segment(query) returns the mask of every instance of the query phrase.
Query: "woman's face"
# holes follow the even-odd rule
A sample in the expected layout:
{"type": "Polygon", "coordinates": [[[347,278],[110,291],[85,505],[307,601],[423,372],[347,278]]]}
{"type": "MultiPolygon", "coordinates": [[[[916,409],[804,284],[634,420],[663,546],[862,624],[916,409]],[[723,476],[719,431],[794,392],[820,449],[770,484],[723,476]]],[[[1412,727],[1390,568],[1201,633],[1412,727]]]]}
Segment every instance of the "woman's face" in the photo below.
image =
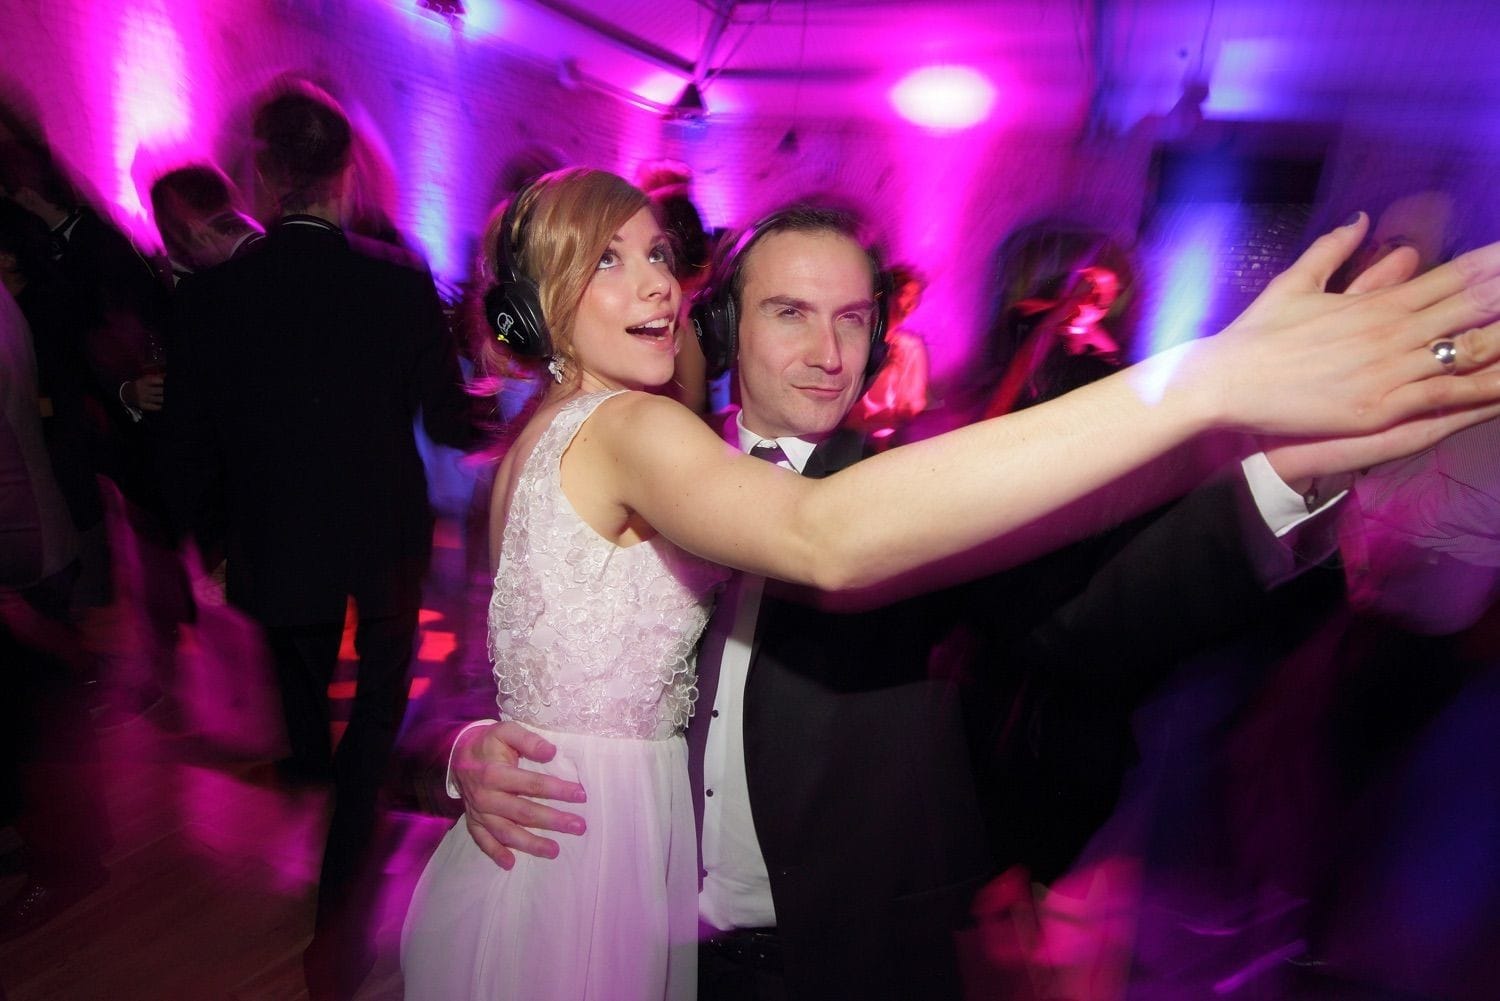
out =
{"type": "Polygon", "coordinates": [[[615,233],[582,297],[573,328],[572,351],[585,379],[606,388],[646,388],[665,384],[672,377],[677,346],[676,331],[680,288],[672,273],[672,263],[668,244],[648,207],[642,208],[615,233]]]}

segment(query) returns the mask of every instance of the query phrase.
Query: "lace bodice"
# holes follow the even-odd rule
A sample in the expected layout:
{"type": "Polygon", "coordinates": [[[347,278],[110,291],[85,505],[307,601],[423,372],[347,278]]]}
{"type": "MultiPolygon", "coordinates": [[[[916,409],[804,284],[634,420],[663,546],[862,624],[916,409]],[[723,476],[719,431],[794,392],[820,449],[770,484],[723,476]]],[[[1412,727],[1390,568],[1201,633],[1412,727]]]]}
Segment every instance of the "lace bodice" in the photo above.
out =
{"type": "Polygon", "coordinates": [[[511,719],[550,729],[607,736],[662,739],[686,727],[696,697],[694,647],[711,611],[711,592],[727,575],[726,570],[688,554],[661,536],[623,548],[603,538],[577,515],[560,486],[560,460],[582,424],[603,401],[618,393],[592,393],[564,404],[522,465],[510,504],[488,616],[489,647],[501,710],[511,719]]]}

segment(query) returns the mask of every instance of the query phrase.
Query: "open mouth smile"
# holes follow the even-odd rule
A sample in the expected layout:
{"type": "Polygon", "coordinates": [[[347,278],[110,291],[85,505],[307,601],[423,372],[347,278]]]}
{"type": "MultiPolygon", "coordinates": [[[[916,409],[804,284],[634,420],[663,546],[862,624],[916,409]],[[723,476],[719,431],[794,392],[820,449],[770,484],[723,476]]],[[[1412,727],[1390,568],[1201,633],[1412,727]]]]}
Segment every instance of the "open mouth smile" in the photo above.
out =
{"type": "Polygon", "coordinates": [[[673,329],[673,322],[671,317],[659,317],[640,324],[625,328],[627,332],[634,336],[650,340],[661,340],[672,337],[673,329]]]}

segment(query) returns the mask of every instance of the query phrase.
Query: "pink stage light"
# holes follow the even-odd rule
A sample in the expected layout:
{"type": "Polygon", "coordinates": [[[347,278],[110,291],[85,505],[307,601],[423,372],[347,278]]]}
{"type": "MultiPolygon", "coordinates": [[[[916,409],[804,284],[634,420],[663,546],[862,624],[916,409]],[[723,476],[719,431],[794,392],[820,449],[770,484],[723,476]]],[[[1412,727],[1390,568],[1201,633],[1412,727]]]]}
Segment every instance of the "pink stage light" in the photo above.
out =
{"type": "Polygon", "coordinates": [[[176,144],[188,137],[192,121],[188,95],[188,69],[185,49],[167,4],[158,0],[130,6],[122,13],[120,42],[114,54],[115,93],[114,100],[114,164],[117,181],[115,200],[129,217],[140,218],[145,214],[130,170],[138,148],[176,144]]]}
{"type": "Polygon", "coordinates": [[[682,91],[686,82],[682,75],[672,72],[663,70],[652,73],[628,88],[632,93],[646,101],[665,106],[670,106],[682,91]]]}
{"type": "Polygon", "coordinates": [[[998,95],[995,87],[987,77],[972,69],[961,66],[946,65],[922,68],[906,75],[889,91],[892,104],[902,117],[915,124],[936,130],[957,131],[975,126],[989,117],[998,95]]]}

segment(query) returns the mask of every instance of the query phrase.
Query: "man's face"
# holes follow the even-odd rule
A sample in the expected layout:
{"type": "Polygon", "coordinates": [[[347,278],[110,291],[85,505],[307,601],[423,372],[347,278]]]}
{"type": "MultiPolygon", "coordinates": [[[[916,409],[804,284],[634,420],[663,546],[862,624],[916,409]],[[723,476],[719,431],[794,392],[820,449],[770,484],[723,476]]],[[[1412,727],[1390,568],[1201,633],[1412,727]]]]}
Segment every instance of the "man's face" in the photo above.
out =
{"type": "Polygon", "coordinates": [[[836,429],[860,394],[870,343],[870,329],[875,307],[871,268],[867,255],[857,243],[836,231],[785,231],[769,234],[755,243],[743,262],[737,364],[743,419],[746,428],[763,437],[820,438],[836,429]]]}

